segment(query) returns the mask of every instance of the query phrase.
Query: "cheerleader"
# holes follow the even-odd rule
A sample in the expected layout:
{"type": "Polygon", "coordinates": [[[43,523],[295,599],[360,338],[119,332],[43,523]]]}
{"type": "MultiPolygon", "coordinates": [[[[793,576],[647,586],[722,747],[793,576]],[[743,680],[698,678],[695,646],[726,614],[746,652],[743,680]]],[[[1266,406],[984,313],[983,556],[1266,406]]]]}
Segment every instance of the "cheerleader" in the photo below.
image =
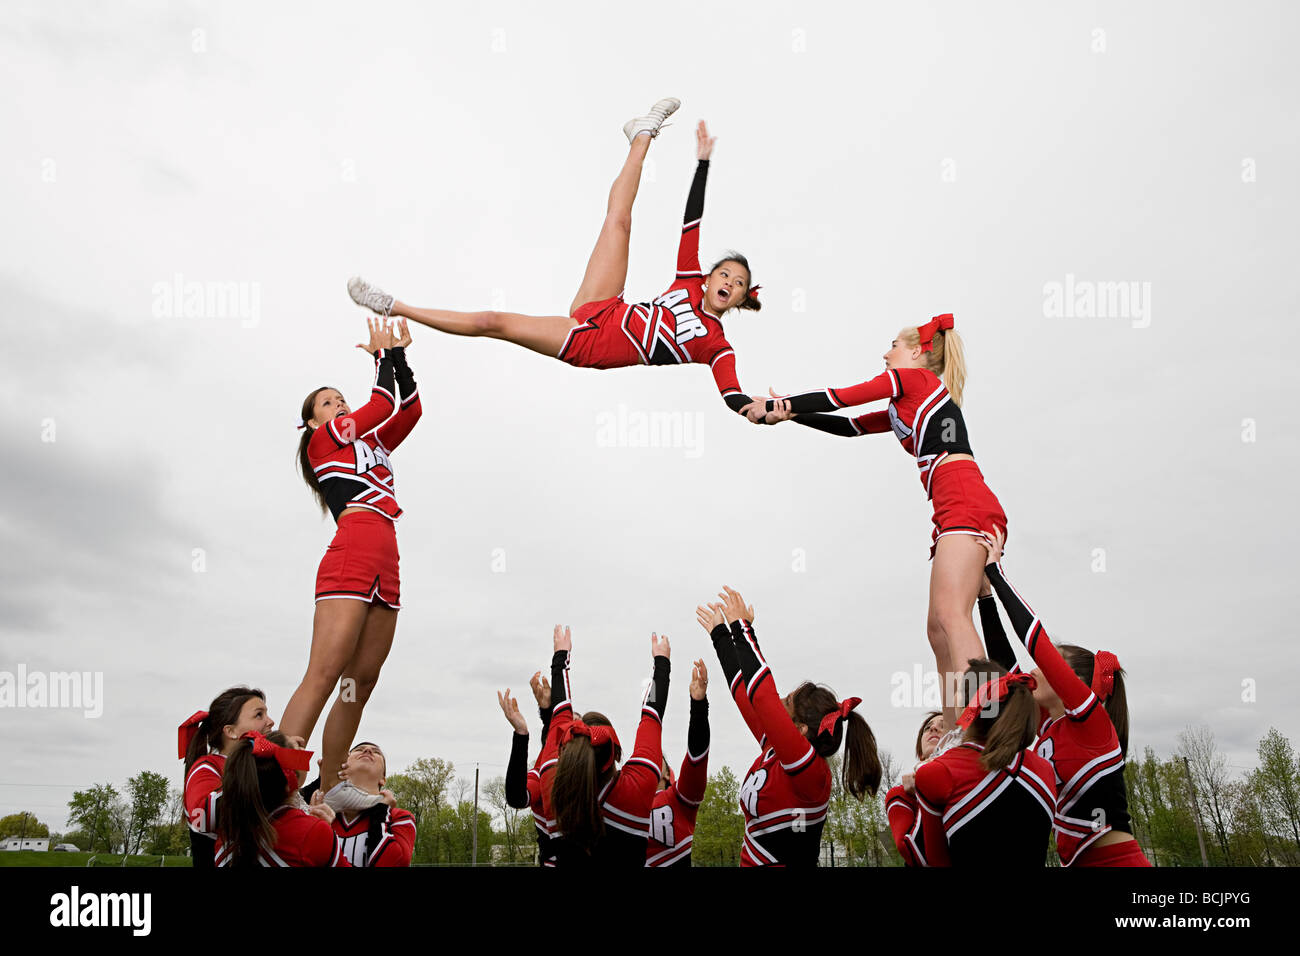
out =
{"type": "Polygon", "coordinates": [[[263,734],[250,732],[240,739],[226,762],[223,775],[223,795],[218,807],[218,837],[215,856],[217,867],[346,867],[351,866],[332,827],[335,812],[323,802],[321,793],[314,794],[311,807],[304,811],[291,804],[310,766],[311,752],[300,749],[282,733],[263,734]]]}
{"type": "Polygon", "coordinates": [[[645,693],[632,756],[619,768],[622,750],[617,733],[602,714],[591,712],[574,719],[567,668],[572,639],[568,629],[557,629],[552,664],[552,696],[554,704],[547,742],[558,754],[551,790],[556,825],[551,846],[557,867],[645,868],[650,812],[660,775],[662,718],[667,703],[670,646],[667,638],[652,634],[653,678],[645,693]]]}
{"type": "Polygon", "coordinates": [[[893,431],[918,466],[921,482],[933,504],[932,559],[927,634],[945,685],[944,716],[950,728],[956,718],[956,681],[960,662],[985,655],[971,617],[983,577],[984,552],[977,539],[1007,528],[1006,516],[975,463],[960,406],[966,375],[964,352],[951,315],[945,313],[922,326],[903,329],[884,356],[886,370],[874,378],[849,388],[821,390],[756,402],[742,409],[752,421],[772,424],[792,418],[803,425],[845,437],[893,431]],[[831,410],[888,399],[888,408],[852,418],[823,414],[831,410]]]}
{"type": "Polygon", "coordinates": [[[652,803],[646,861],[646,867],[690,866],[693,838],[697,815],[707,787],[707,762],[710,740],[707,693],[708,673],[703,659],[694,662],[690,687],[690,719],[688,727],[687,751],[676,779],[665,759],[661,765],[658,790],[652,803]]]}
{"type": "Polygon", "coordinates": [[[1007,580],[1000,564],[1003,538],[999,535],[985,545],[988,555],[987,576],[1037,667],[1032,673],[1038,684],[1033,696],[1039,705],[1038,754],[1051,763],[1059,792],[1054,819],[1057,850],[1063,866],[1151,866],[1132,833],[1123,773],[1129,735],[1124,673],[1115,655],[1108,651],[1091,652],[1073,645],[1054,646],[1036,615],[1007,580]]]}
{"type": "Polygon", "coordinates": [[[270,733],[275,721],[268,714],[264,695],[260,690],[240,686],[226,689],[212,701],[207,711],[198,711],[179,726],[178,757],[185,761],[183,794],[190,839],[192,864],[194,868],[211,869],[214,865],[218,801],[221,794],[221,779],[226,760],[246,732],[270,733]]]}
{"type": "Polygon", "coordinates": [[[417,834],[415,820],[410,812],[397,807],[395,795],[386,788],[386,758],[378,745],[367,741],[356,744],[350,751],[338,776],[362,793],[379,797],[380,801],[366,809],[342,809],[335,812],[332,824],[334,832],[341,842],[343,853],[352,867],[405,867],[410,865],[417,834]]]}
{"type": "Polygon", "coordinates": [[[547,750],[551,717],[551,684],[537,671],[530,680],[542,724],[541,736],[543,747],[531,770],[527,769],[528,727],[516,700],[510,696],[510,689],[498,693],[498,702],[514,731],[505,781],[506,804],[517,809],[530,808],[535,826],[539,865],[554,866],[554,856],[549,846],[555,823],[550,807],[550,787],[556,761],[555,754],[547,750]]]}
{"type": "Polygon", "coordinates": [[[877,791],[882,771],[874,736],[866,721],[854,711],[861,698],[838,699],[828,688],[805,681],[783,698],[778,697],[770,670],[759,648],[753,628],[754,612],[733,589],[725,586],[721,602],[697,607],[697,620],[710,635],[732,695],[761,752],[745,776],[739,794],[746,824],[740,865],[816,866],[832,785],[828,759],[845,743],[846,754],[841,777],[844,790],[859,800],[877,791]]]}
{"type": "Polygon", "coordinates": [[[283,713],[282,730],[308,740],[331,693],[342,678],[349,693],[340,695],[328,714],[323,732],[322,787],[328,800],[368,700],[392,643],[401,600],[395,522],[403,514],[395,499],[390,457],[421,417],[420,397],[404,351],[412,340],[404,322],[392,330],[381,320],[369,321],[369,346],[360,346],[373,354],[377,371],[368,403],[354,412],[337,390],[322,386],[309,394],[303,404],[298,458],[301,472],[322,510],[328,509],[338,523],[337,531],[317,570],[312,642],[307,671],[283,713]],[[399,407],[394,383],[402,395],[399,407]]]}
{"type": "Polygon", "coordinates": [[[980,683],[956,724],[963,732],[962,743],[945,751],[919,767],[915,775],[915,792],[922,815],[924,856],[919,862],[926,866],[973,866],[1043,867],[1056,801],[1055,779],[1046,760],[1029,750],[1035,735],[1034,677],[1026,674],[1008,672],[993,661],[972,658],[965,683],[980,683]]]}
{"type": "Polygon", "coordinates": [[[906,866],[925,866],[922,818],[915,798],[915,774],[917,769],[932,757],[939,741],[944,735],[943,714],[936,710],[927,714],[918,732],[914,750],[917,762],[913,770],[903,773],[900,783],[890,788],[886,795],[886,814],[896,846],[906,866]]]}
{"type": "Polygon", "coordinates": [[[610,191],[606,216],[583,278],[566,316],[540,316],[492,311],[462,312],[412,307],[355,276],[347,286],[354,301],[384,316],[397,315],[451,334],[502,339],[578,367],[604,369],[641,365],[708,364],[724,401],[735,412],[751,402],[738,385],[734,352],[726,339],[720,318],[732,309],[760,309],[747,258],[734,252],[717,262],[707,274],[702,271],[699,256],[699,230],[704,204],[705,185],[714,142],[702,120],[697,129],[697,166],[688,197],[674,283],[654,302],[627,304],[623,298],[628,265],[632,210],[646,153],[664,120],[680,106],[679,100],[669,98],[658,102],[647,115],[630,121],[623,129],[630,142],[630,152],[610,191]]]}

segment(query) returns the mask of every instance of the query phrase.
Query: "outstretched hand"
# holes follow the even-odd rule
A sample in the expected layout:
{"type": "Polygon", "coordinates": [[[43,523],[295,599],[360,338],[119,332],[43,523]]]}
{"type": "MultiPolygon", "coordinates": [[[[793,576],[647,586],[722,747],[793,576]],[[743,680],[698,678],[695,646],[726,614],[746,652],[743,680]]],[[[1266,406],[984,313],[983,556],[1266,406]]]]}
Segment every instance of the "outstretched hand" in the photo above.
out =
{"type": "Polygon", "coordinates": [[[551,706],[551,687],[548,679],[542,675],[541,671],[537,671],[530,679],[530,685],[538,707],[544,710],[551,706]]]}
{"type": "Polygon", "coordinates": [[[705,699],[707,694],[708,674],[704,660],[700,659],[695,661],[693,665],[691,681],[689,687],[689,692],[692,699],[699,701],[705,699]]]}
{"type": "Polygon", "coordinates": [[[571,651],[572,645],[570,628],[567,626],[555,625],[553,636],[553,651],[571,651]]]}
{"type": "Polygon", "coordinates": [[[497,692],[499,704],[507,720],[511,725],[516,733],[527,737],[528,731],[527,723],[520,710],[516,699],[510,696],[510,689],[508,688],[503,692],[497,692]]]}
{"type": "Polygon", "coordinates": [[[393,329],[387,320],[379,315],[366,318],[369,331],[369,344],[365,345],[358,343],[357,347],[373,354],[382,349],[389,349],[395,346],[395,341],[393,329]]]}
{"type": "Polygon", "coordinates": [[[324,794],[321,790],[317,790],[312,797],[306,812],[310,815],[332,824],[335,818],[335,812],[329,805],[324,802],[324,794]]]}
{"type": "Polygon", "coordinates": [[[747,606],[739,592],[729,587],[724,585],[723,591],[719,593],[719,597],[723,598],[722,611],[726,620],[732,622],[739,620],[746,620],[753,624],[754,618],[754,610],[752,606],[747,606]]]}
{"type": "Polygon", "coordinates": [[[412,344],[413,340],[410,333],[407,320],[403,318],[396,321],[394,328],[394,340],[393,347],[406,347],[412,344]]]}
{"type": "Polygon", "coordinates": [[[720,625],[726,626],[726,621],[722,612],[722,605],[714,601],[705,605],[697,606],[697,619],[706,633],[712,634],[713,629],[720,625]]]}
{"type": "Polygon", "coordinates": [[[709,160],[714,146],[717,137],[709,137],[707,127],[704,120],[700,120],[697,126],[697,159],[702,160],[709,160]]]}
{"type": "Polygon", "coordinates": [[[652,651],[652,657],[659,657],[670,658],[670,645],[667,637],[652,633],[651,639],[652,651]]]}

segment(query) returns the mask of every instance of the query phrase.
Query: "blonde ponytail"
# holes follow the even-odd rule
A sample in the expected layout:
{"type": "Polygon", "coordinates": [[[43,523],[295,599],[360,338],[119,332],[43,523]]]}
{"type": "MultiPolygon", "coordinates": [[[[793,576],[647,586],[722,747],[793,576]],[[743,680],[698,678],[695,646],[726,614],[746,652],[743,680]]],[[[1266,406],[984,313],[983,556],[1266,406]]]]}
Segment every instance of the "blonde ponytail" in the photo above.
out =
{"type": "MultiPolygon", "coordinates": [[[[961,408],[967,374],[963,343],[955,329],[937,331],[932,339],[932,351],[922,353],[923,366],[940,378],[954,403],[961,408]]],[[[901,339],[910,348],[920,346],[919,328],[910,326],[902,332],[901,339]]]]}

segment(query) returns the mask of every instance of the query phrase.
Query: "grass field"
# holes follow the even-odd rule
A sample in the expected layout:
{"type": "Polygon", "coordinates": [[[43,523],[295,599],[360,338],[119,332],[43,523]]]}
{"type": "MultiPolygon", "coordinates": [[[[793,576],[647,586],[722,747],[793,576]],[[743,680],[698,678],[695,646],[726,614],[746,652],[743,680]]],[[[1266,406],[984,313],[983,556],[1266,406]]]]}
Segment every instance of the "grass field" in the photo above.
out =
{"type": "MultiPolygon", "coordinates": [[[[93,866],[123,866],[123,854],[115,854],[80,852],[68,852],[12,851],[0,853],[0,866],[33,867],[86,867],[89,861],[94,858],[93,866]]],[[[157,867],[161,864],[168,867],[191,867],[191,859],[186,856],[169,856],[165,857],[141,855],[126,857],[125,866],[130,867],[157,867]]]]}

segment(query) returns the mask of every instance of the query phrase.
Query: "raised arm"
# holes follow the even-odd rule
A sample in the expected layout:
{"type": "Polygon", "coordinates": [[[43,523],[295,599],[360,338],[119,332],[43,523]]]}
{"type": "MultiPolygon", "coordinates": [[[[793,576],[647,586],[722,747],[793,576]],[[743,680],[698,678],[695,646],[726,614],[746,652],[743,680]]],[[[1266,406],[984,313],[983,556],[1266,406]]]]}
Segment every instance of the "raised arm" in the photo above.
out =
{"type": "Polygon", "coordinates": [[[711,735],[708,716],[707,683],[707,669],[702,659],[694,663],[690,688],[690,718],[688,730],[687,751],[682,763],[676,783],[677,797],[691,808],[698,807],[704,797],[707,784],[707,769],[711,735]]]}
{"type": "Polygon", "coordinates": [[[715,602],[697,607],[697,618],[704,629],[709,633],[731,695],[746,724],[762,747],[764,737],[762,727],[745,693],[743,679],[731,634],[724,617],[721,604],[715,602]]]}
{"type": "Polygon", "coordinates": [[[662,760],[662,721],[667,701],[670,667],[670,651],[668,639],[652,634],[653,671],[652,680],[643,697],[641,719],[639,723],[632,755],[624,764],[621,775],[651,795],[659,779],[662,760]]]}
{"type": "Polygon", "coordinates": [[[1002,624],[996,598],[992,592],[986,595],[979,595],[978,606],[984,640],[989,659],[1005,667],[1010,672],[1015,673],[1020,671],[1015,654],[1002,624]]]}
{"type": "Polygon", "coordinates": [[[376,369],[370,399],[365,405],[350,414],[329,420],[313,435],[312,444],[323,440],[316,436],[323,432],[338,448],[348,445],[382,425],[391,415],[396,406],[393,359],[391,355],[392,333],[384,328],[382,319],[370,319],[370,346],[360,346],[371,351],[374,357],[376,369]]]}
{"type": "Polygon", "coordinates": [[[505,777],[505,795],[508,805],[517,809],[522,809],[529,806],[527,755],[529,738],[527,725],[515,699],[511,697],[509,687],[503,692],[498,692],[499,703],[513,730],[511,751],[505,777]]]}
{"type": "Polygon", "coordinates": [[[380,427],[377,437],[384,448],[391,452],[407,437],[423,413],[417,385],[406,360],[405,346],[411,342],[404,319],[399,325],[400,338],[398,344],[391,349],[395,381],[401,397],[401,401],[396,413],[380,427]]]}

